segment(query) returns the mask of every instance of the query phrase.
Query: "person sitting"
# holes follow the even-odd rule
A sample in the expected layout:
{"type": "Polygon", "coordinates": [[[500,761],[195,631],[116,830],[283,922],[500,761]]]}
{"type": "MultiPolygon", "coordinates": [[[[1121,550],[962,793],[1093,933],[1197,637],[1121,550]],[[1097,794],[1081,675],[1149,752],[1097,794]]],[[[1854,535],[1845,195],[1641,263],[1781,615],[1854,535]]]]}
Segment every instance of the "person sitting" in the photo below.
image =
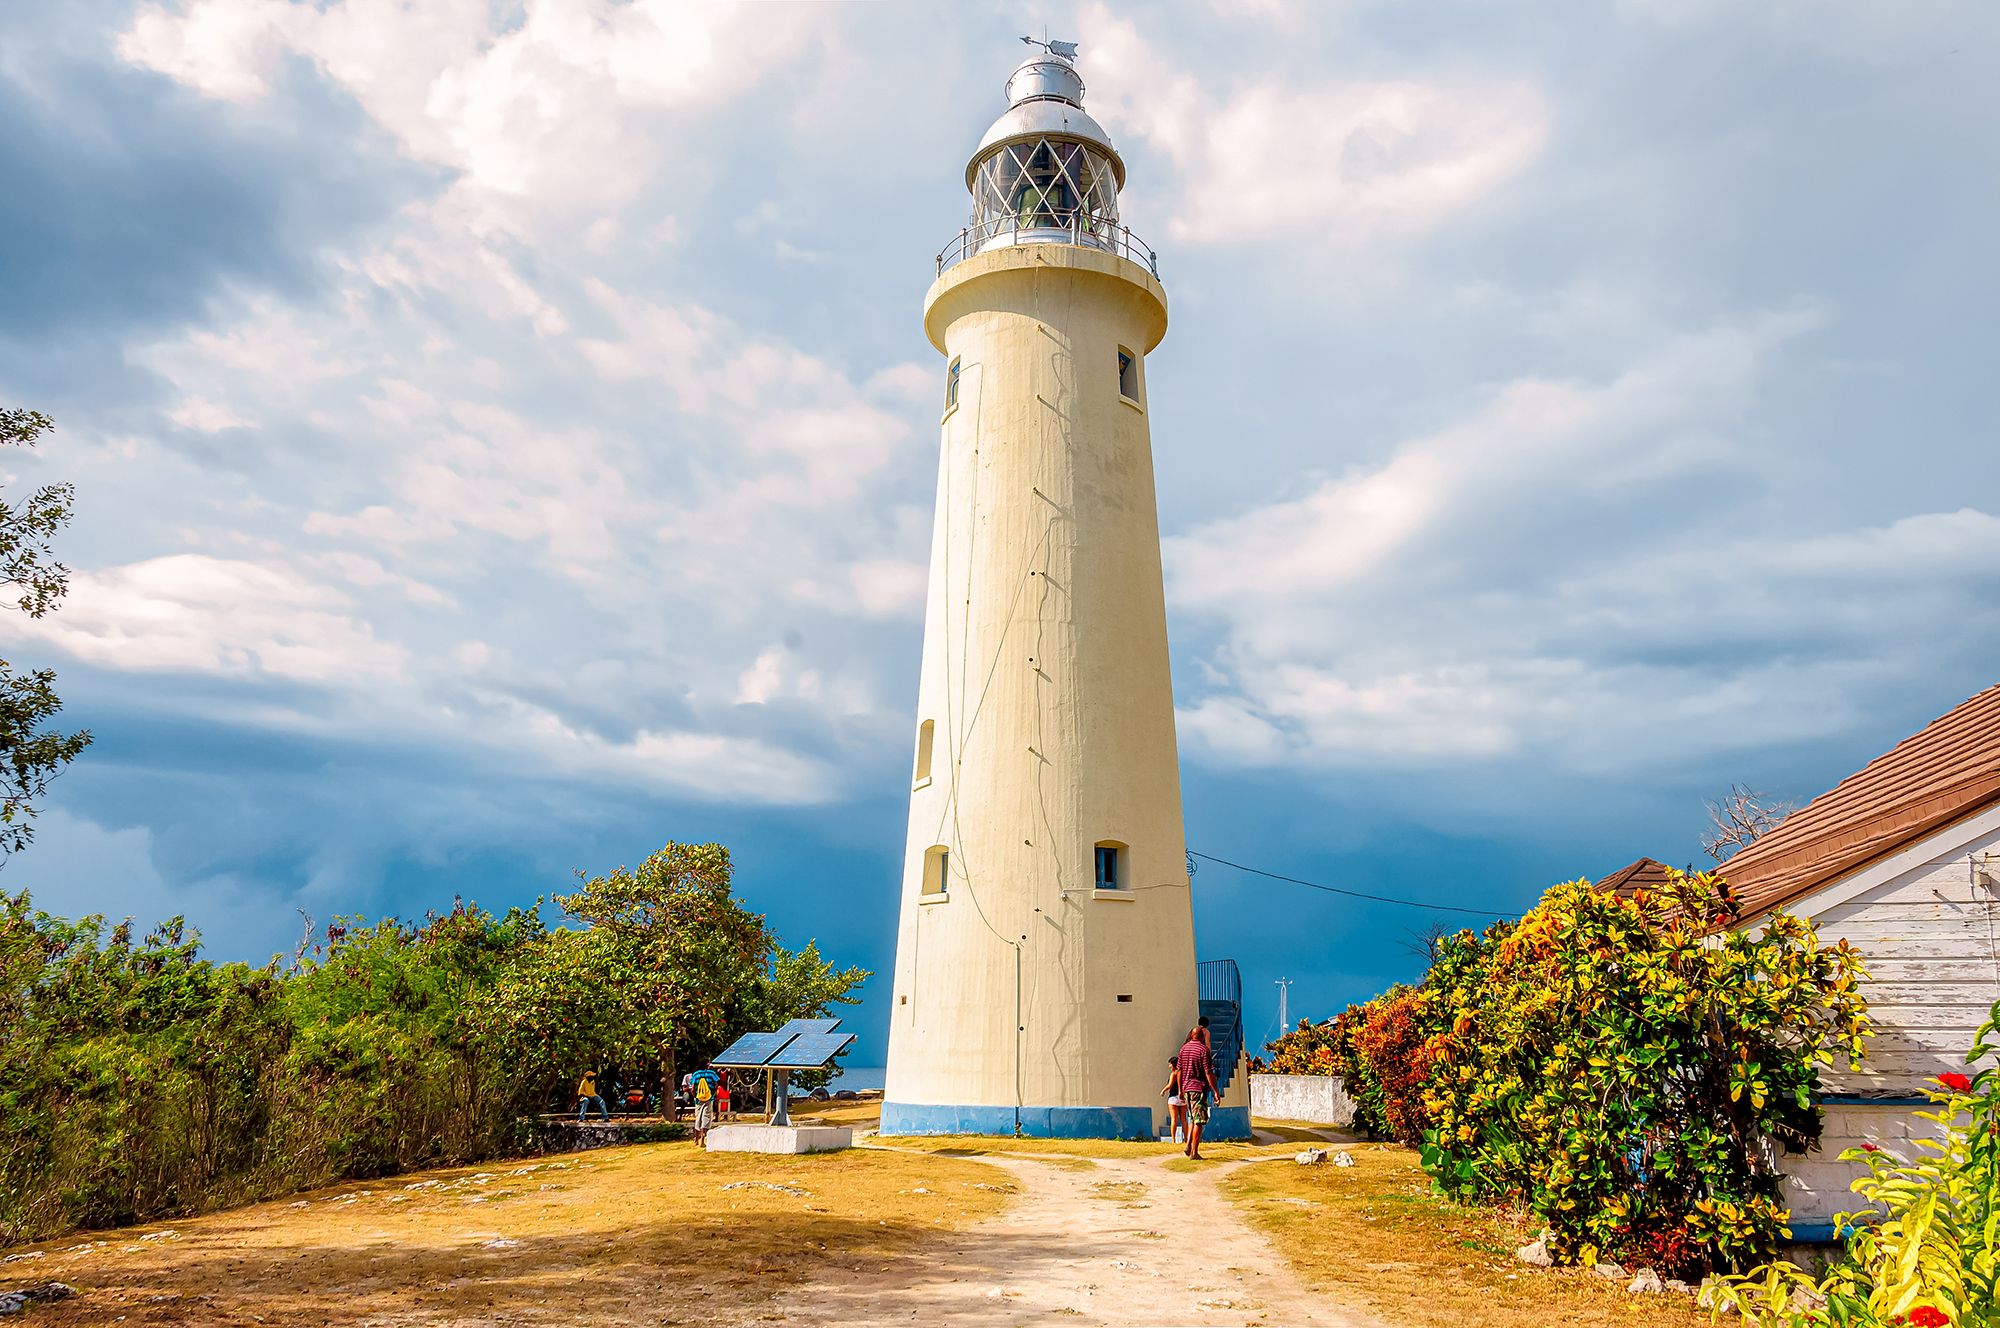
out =
{"type": "Polygon", "coordinates": [[[583,1072],[577,1088],[578,1104],[578,1122],[586,1119],[593,1103],[604,1121],[608,1122],[610,1118],[608,1107],[598,1089],[598,1072],[594,1067],[583,1072]]]}

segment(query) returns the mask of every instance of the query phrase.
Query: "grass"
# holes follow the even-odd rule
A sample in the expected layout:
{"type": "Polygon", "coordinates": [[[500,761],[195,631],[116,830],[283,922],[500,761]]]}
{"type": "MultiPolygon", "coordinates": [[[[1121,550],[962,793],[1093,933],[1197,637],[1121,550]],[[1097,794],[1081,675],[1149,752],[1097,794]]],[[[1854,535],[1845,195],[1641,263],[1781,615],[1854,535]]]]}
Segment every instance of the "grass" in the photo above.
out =
{"type": "Polygon", "coordinates": [[[1306,1168],[1276,1162],[1239,1169],[1219,1181],[1224,1194],[1240,1205],[1307,1282],[1404,1328],[1539,1328],[1556,1323],[1594,1328],[1688,1328],[1709,1322],[1685,1297],[1637,1296],[1587,1270],[1538,1270],[1517,1262],[1512,1250],[1534,1238],[1524,1220],[1490,1210],[1459,1207],[1434,1194],[1414,1152],[1396,1145],[1347,1144],[1356,1166],[1306,1168]]]}
{"type": "Polygon", "coordinates": [[[862,1150],[794,1157],[703,1153],[687,1143],[598,1150],[537,1161],[424,1173],[344,1186],[182,1221],[63,1239],[13,1252],[42,1255],[0,1268],[0,1290],[56,1278],[78,1286],[83,1295],[36,1311],[43,1325],[181,1324],[313,1326],[364,1322],[377,1328],[449,1322],[590,1325],[711,1321],[719,1304],[738,1314],[834,1265],[919,1272],[939,1234],[996,1214],[1016,1188],[1004,1172],[966,1159],[862,1150]]]}
{"type": "MultiPolygon", "coordinates": [[[[796,1102],[788,1106],[788,1114],[795,1124],[847,1126],[857,1129],[875,1129],[879,1124],[882,1100],[876,1098],[842,1101],[814,1102],[808,1099],[796,1102]]],[[[736,1119],[756,1121],[763,1117],[753,1113],[736,1119]]]]}
{"type": "Polygon", "coordinates": [[[1104,1181],[1093,1185],[1090,1192],[1094,1198],[1117,1204],[1122,1207],[1143,1207],[1147,1189],[1143,1183],[1134,1181],[1104,1181]]]}

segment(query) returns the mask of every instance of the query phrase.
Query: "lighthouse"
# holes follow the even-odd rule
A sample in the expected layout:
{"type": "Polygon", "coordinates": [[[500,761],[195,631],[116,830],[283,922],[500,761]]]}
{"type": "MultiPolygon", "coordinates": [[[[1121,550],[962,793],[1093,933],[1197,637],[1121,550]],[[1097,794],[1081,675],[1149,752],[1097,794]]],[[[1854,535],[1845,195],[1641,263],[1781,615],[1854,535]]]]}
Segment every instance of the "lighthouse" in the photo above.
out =
{"type": "Polygon", "coordinates": [[[1224,1094],[1211,1118],[1209,1138],[1248,1137],[1247,1076],[1241,1074],[1235,965],[1197,963],[1183,824],[1150,432],[1147,359],[1166,335],[1169,310],[1155,255],[1119,217],[1126,168],[1105,130],[1087,113],[1073,45],[1036,45],[1006,81],[1007,108],[984,134],[965,169],[972,216],[941,254],[924,305],[924,332],[943,358],[939,464],[882,1123],[883,1134],[985,1133],[1106,1138],[1155,1138],[1165,1129],[1168,1062],[1200,1014],[1209,1014],[1224,1094]]]}

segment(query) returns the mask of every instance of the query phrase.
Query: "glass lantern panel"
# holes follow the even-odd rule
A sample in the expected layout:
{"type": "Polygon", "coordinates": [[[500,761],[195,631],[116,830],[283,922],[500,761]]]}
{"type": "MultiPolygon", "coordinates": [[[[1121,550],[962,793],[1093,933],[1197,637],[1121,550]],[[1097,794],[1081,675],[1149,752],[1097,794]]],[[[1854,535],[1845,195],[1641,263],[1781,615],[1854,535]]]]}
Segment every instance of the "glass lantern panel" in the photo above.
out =
{"type": "Polygon", "coordinates": [[[975,225],[987,231],[1003,228],[1026,230],[1075,230],[1095,236],[1116,220],[1116,177],[1106,157],[1075,141],[1045,139],[1032,144],[1011,144],[990,155],[979,167],[974,181],[975,225]]]}

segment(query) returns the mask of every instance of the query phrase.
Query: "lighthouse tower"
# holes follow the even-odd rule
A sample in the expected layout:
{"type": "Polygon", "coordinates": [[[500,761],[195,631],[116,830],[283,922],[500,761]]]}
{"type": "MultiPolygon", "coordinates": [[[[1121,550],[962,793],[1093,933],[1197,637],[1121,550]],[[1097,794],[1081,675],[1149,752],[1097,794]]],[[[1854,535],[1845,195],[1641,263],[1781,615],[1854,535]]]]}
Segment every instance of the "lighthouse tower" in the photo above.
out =
{"type": "MultiPolygon", "coordinates": [[[[945,358],[940,457],[882,1128],[884,1134],[980,1133],[1145,1138],[1164,1129],[1167,1063],[1200,1013],[1220,1008],[1235,966],[1205,966],[1199,988],[1179,783],[1148,410],[1146,358],[1166,335],[1168,306],[1153,254],[1118,218],[1125,167],[1104,129],[1083,110],[1084,85],[1066,43],[1048,43],[1014,69],[1005,86],[1010,106],[985,133],[966,168],[972,220],[940,255],[924,308],[925,334],[945,358]]],[[[1211,1122],[1211,1138],[1248,1134],[1248,1111],[1233,1027],[1217,1044],[1217,1071],[1235,1080],[1211,1122]]]]}

